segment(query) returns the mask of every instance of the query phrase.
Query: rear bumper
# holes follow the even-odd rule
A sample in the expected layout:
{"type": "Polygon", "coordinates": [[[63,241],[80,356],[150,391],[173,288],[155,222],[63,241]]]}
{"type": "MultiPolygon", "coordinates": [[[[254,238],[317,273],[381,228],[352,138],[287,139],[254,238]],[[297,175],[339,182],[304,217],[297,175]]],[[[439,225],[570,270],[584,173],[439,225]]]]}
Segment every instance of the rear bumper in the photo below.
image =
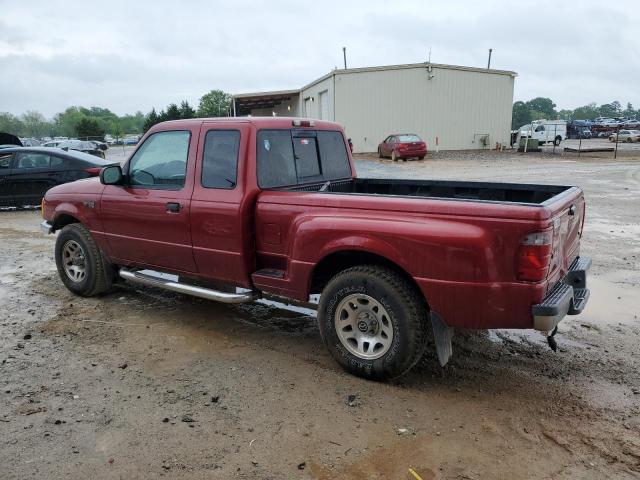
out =
{"type": "Polygon", "coordinates": [[[399,151],[397,156],[399,157],[397,158],[414,158],[419,157],[426,156],[427,152],[426,150],[410,150],[406,151],[399,151]]]}
{"type": "Polygon", "coordinates": [[[590,292],[586,285],[586,275],[591,265],[591,257],[578,257],[571,265],[565,277],[560,281],[550,290],[541,303],[532,306],[532,312],[534,323],[534,329],[548,332],[554,329],[561,320],[567,315],[576,315],[582,312],[589,298],[590,292]]]}

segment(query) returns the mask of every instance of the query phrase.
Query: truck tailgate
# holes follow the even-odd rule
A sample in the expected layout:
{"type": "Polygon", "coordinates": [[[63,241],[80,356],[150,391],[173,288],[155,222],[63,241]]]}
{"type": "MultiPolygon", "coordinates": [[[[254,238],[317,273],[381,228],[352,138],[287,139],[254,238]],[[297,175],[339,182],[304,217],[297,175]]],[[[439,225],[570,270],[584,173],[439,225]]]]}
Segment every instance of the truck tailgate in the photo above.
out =
{"type": "Polygon", "coordinates": [[[583,194],[580,190],[567,197],[561,198],[546,207],[550,209],[553,226],[552,256],[548,276],[549,287],[551,287],[565,275],[573,261],[580,255],[580,241],[585,215],[585,203],[583,194]]]}

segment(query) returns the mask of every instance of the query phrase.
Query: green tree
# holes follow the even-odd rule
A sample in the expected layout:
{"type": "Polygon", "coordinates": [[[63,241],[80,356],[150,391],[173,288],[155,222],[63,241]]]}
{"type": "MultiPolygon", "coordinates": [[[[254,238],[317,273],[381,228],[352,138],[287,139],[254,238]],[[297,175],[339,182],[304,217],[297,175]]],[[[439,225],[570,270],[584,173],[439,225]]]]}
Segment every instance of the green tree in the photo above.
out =
{"type": "Polygon", "coordinates": [[[21,120],[24,127],[23,130],[23,134],[30,137],[41,137],[47,134],[49,130],[49,126],[44,116],[40,113],[36,111],[27,111],[21,116],[21,120]]]}
{"type": "Polygon", "coordinates": [[[228,116],[229,109],[231,101],[231,96],[223,91],[221,90],[212,90],[201,97],[199,103],[197,113],[199,117],[219,117],[228,116]]]}
{"type": "Polygon", "coordinates": [[[20,119],[16,116],[8,112],[0,112],[0,132],[9,133],[17,136],[21,136],[25,134],[25,130],[24,125],[20,119]]]}
{"type": "Polygon", "coordinates": [[[599,114],[604,117],[616,117],[620,116],[621,112],[621,105],[619,101],[615,101],[608,104],[604,104],[599,107],[599,114]]]}
{"type": "Polygon", "coordinates": [[[542,97],[536,97],[526,103],[527,107],[532,111],[538,112],[543,115],[539,118],[551,119],[555,119],[557,117],[557,113],[555,109],[556,105],[551,99],[542,97]]]}
{"type": "Polygon", "coordinates": [[[152,108],[152,110],[147,116],[143,125],[143,133],[146,133],[151,127],[160,122],[159,116],[156,112],[155,108],[152,108]]]}
{"type": "Polygon", "coordinates": [[[63,136],[72,137],[76,134],[76,127],[81,120],[86,116],[81,112],[80,107],[69,107],[63,112],[58,114],[54,117],[55,129],[55,134],[63,136]]]}
{"type": "Polygon", "coordinates": [[[97,120],[93,118],[86,118],[81,119],[76,126],[76,133],[79,138],[84,139],[88,139],[104,141],[104,136],[105,132],[102,128],[97,120]]]}
{"type": "Polygon", "coordinates": [[[514,130],[519,128],[531,122],[531,115],[530,111],[525,102],[520,101],[516,101],[513,106],[512,113],[512,129],[514,130]]]}
{"type": "Polygon", "coordinates": [[[573,117],[573,110],[565,109],[563,109],[558,112],[558,116],[561,120],[570,121],[573,117]]]}
{"type": "Polygon", "coordinates": [[[196,110],[192,108],[186,100],[183,100],[179,108],[180,114],[180,118],[182,119],[186,119],[195,118],[196,114],[196,110]]]}
{"type": "Polygon", "coordinates": [[[572,119],[578,120],[582,120],[593,119],[599,116],[599,111],[595,103],[591,103],[581,107],[576,108],[573,112],[572,119]]]}
{"type": "Polygon", "coordinates": [[[115,121],[111,123],[110,129],[110,133],[114,139],[118,139],[123,137],[124,133],[125,133],[120,121],[115,121]]]}
{"type": "Polygon", "coordinates": [[[167,108],[165,113],[164,114],[165,120],[163,121],[172,120],[177,120],[181,118],[180,110],[178,106],[174,103],[171,103],[167,108]]]}

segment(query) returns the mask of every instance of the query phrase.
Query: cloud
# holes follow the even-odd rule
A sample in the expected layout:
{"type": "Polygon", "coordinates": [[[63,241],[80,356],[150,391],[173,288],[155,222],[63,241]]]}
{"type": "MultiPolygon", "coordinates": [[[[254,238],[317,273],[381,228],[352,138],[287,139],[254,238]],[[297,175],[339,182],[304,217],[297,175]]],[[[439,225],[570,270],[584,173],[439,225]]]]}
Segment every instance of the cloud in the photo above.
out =
{"type": "Polygon", "coordinates": [[[300,87],[342,64],[342,46],[347,46],[349,67],[421,62],[426,60],[431,47],[433,62],[485,67],[488,47],[494,49],[491,67],[517,71],[515,100],[548,95],[562,108],[575,107],[592,101],[603,103],[617,100],[639,104],[640,52],[635,38],[640,14],[621,1],[611,5],[586,1],[578,6],[564,2],[537,1],[534,8],[530,3],[486,0],[449,2],[399,1],[326,1],[315,5],[296,1],[265,2],[244,0],[213,2],[198,0],[183,3],[164,1],[132,2],[113,0],[106,9],[98,2],[70,0],[62,10],[55,2],[35,1],[4,5],[0,31],[0,109],[18,113],[35,108],[49,117],[70,105],[100,105],[121,113],[159,108],[184,99],[194,103],[209,90],[217,87],[233,93],[300,87]]]}

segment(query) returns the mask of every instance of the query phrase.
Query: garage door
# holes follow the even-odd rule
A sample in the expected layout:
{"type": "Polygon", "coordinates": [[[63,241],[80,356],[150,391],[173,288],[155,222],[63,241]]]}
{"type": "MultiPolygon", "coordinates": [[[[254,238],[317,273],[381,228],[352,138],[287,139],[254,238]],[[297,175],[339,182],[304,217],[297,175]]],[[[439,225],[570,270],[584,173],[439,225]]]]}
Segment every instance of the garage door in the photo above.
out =
{"type": "Polygon", "coordinates": [[[326,89],[325,91],[319,93],[320,113],[320,119],[325,120],[329,120],[328,95],[326,89]]]}

